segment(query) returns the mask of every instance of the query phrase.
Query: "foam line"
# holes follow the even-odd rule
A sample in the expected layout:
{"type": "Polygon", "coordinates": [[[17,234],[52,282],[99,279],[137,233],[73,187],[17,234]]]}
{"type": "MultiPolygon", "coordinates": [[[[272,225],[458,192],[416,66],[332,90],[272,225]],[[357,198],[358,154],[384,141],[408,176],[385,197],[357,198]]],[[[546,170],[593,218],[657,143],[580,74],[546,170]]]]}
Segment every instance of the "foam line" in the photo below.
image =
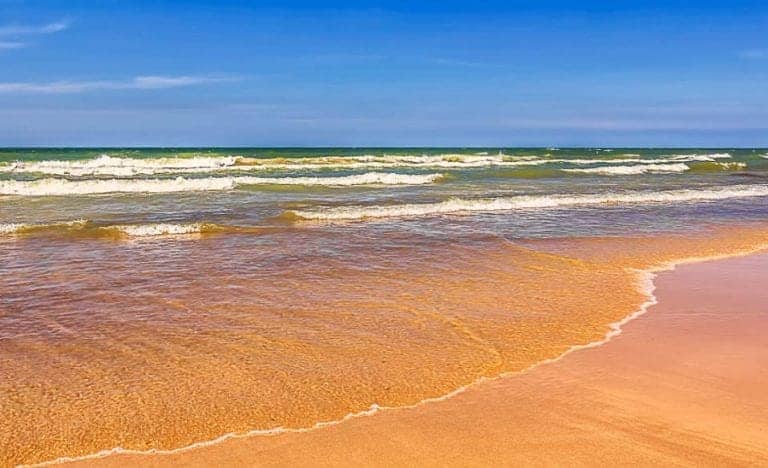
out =
{"type": "Polygon", "coordinates": [[[410,185],[429,184],[439,181],[443,176],[439,174],[416,175],[372,172],[364,174],[335,177],[252,177],[248,176],[236,177],[177,178],[171,179],[112,179],[72,180],[51,178],[28,181],[10,180],[0,181],[0,194],[7,195],[34,196],[53,196],[116,193],[160,193],[232,190],[243,185],[291,185],[324,186],[383,185],[410,185]]]}
{"type": "Polygon", "coordinates": [[[655,164],[709,161],[732,157],[727,153],[691,154],[668,155],[653,159],[642,158],[634,154],[628,154],[615,158],[556,158],[532,156],[446,154],[429,156],[421,155],[390,155],[376,156],[370,155],[335,157],[331,156],[296,158],[250,158],[241,156],[138,158],[116,157],[104,155],[92,159],[80,160],[18,161],[8,164],[0,164],[0,172],[17,173],[29,173],[66,176],[114,176],[127,177],[141,175],[168,174],[174,173],[185,174],[233,171],[352,169],[423,168],[466,169],[476,168],[530,166],[550,164],[589,165],[600,164],[655,164]]]}
{"type": "Polygon", "coordinates": [[[675,163],[673,164],[654,164],[607,166],[589,168],[563,169],[563,171],[573,173],[595,174],[606,175],[634,175],[650,173],[672,173],[689,171],[690,167],[683,163],[675,163]]]}
{"type": "Polygon", "coordinates": [[[424,216],[468,212],[490,212],[526,209],[546,209],[562,207],[617,204],[670,203],[679,202],[711,201],[727,199],[768,196],[768,185],[738,185],[699,190],[672,190],[666,191],[593,194],[550,195],[504,197],[489,199],[451,199],[436,203],[341,207],[311,210],[298,210],[286,211],[286,215],[300,219],[325,221],[424,216]]]}

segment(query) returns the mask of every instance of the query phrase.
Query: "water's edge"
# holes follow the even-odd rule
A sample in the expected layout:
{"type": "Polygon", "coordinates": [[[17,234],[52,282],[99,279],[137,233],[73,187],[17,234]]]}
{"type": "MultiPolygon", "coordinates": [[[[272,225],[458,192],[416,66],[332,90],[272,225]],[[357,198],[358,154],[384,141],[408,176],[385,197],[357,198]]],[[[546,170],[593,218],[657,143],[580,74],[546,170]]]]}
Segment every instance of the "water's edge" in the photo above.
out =
{"type": "Polygon", "coordinates": [[[557,362],[576,351],[602,346],[621,334],[623,326],[648,312],[649,308],[659,303],[654,293],[656,289],[655,278],[662,272],[675,270],[677,266],[747,256],[768,250],[768,243],[749,250],[726,254],[698,257],[689,257],[667,262],[642,270],[632,269],[638,290],[647,298],[636,311],[615,322],[608,324],[606,333],[601,339],[584,344],[573,345],[558,356],[536,362],[521,370],[502,373],[492,377],[481,377],[444,395],[422,399],[414,404],[390,407],[373,404],[366,410],[348,414],[341,419],[319,422],[310,427],[296,428],[277,427],[269,429],[252,430],[242,433],[226,433],[214,439],[198,442],[185,446],[172,449],[160,449],[136,450],[117,447],[86,455],[71,457],[61,457],[43,462],[17,466],[21,467],[37,467],[102,458],[114,455],[169,455],[214,445],[228,440],[260,436],[272,436],[288,433],[303,433],[337,425],[352,419],[369,416],[385,410],[402,410],[415,408],[428,404],[447,400],[466,391],[470,388],[482,383],[525,374],[543,365],[557,362]]]}

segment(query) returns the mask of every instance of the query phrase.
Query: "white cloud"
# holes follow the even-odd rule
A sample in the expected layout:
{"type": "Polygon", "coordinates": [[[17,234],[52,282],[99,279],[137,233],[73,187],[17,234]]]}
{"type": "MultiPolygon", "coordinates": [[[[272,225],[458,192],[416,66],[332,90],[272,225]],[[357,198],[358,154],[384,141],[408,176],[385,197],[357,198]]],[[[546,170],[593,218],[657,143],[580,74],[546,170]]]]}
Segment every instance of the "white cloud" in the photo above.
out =
{"type": "Polygon", "coordinates": [[[36,26],[30,25],[9,24],[9,25],[0,26],[0,51],[5,50],[17,49],[26,47],[28,43],[19,39],[27,36],[44,35],[56,33],[68,29],[71,23],[68,19],[36,26]],[[3,40],[5,38],[14,40],[3,40]]]}
{"type": "Polygon", "coordinates": [[[16,49],[26,47],[27,44],[23,42],[17,41],[0,41],[0,50],[5,50],[16,49]]]}
{"type": "Polygon", "coordinates": [[[344,64],[350,62],[364,62],[385,60],[387,57],[383,55],[377,54],[351,53],[330,53],[328,54],[321,54],[305,57],[310,61],[323,63],[344,64]]]}
{"type": "Polygon", "coordinates": [[[130,88],[143,89],[157,89],[187,86],[229,81],[233,81],[233,78],[219,78],[196,76],[177,76],[173,77],[163,76],[138,76],[126,85],[130,88]]]}
{"type": "Polygon", "coordinates": [[[750,49],[739,52],[739,56],[744,59],[768,59],[768,49],[750,49]]]}
{"type": "Polygon", "coordinates": [[[485,66],[486,64],[481,62],[461,60],[454,59],[448,58],[435,58],[431,60],[436,64],[441,65],[451,66],[468,67],[474,67],[485,66]]]}
{"type": "Polygon", "coordinates": [[[26,25],[20,25],[16,24],[0,26],[0,37],[7,36],[40,35],[43,34],[50,34],[62,31],[68,29],[71,23],[67,19],[38,26],[26,25]]]}
{"type": "Polygon", "coordinates": [[[144,90],[173,88],[216,83],[239,81],[235,78],[196,76],[139,76],[130,80],[124,81],[111,80],[93,81],[60,81],[44,83],[26,82],[0,82],[0,93],[9,94],[70,94],[101,90],[144,90]]]}

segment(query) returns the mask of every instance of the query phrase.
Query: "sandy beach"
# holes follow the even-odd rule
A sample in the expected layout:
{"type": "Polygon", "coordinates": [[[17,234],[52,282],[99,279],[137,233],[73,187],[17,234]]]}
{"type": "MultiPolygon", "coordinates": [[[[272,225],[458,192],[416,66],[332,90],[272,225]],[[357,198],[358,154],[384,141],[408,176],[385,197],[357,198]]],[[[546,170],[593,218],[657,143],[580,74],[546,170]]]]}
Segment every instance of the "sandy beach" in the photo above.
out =
{"type": "Polygon", "coordinates": [[[0,243],[0,467],[314,467],[659,466],[768,467],[768,41],[768,0],[714,2],[370,1],[163,1],[97,2],[0,0],[0,243]]]}
{"type": "Polygon", "coordinates": [[[0,196],[0,468],[43,466],[441,466],[768,466],[768,41],[768,1],[691,2],[393,1],[173,1],[89,2],[0,0],[0,196]]]}
{"type": "Polygon", "coordinates": [[[657,302],[647,313],[623,326],[623,332],[604,345],[570,353],[557,362],[542,365],[526,373],[478,383],[452,398],[399,410],[387,410],[309,432],[233,438],[209,446],[162,455],[113,455],[74,464],[105,466],[140,464],[144,466],[209,466],[213,464],[269,466],[400,466],[575,465],[614,464],[624,465],[713,466],[757,466],[768,462],[768,401],[763,389],[768,388],[768,345],[763,337],[768,329],[768,291],[763,287],[768,269],[768,255],[764,254],[679,266],[676,270],[660,273],[655,280],[657,302]]]}

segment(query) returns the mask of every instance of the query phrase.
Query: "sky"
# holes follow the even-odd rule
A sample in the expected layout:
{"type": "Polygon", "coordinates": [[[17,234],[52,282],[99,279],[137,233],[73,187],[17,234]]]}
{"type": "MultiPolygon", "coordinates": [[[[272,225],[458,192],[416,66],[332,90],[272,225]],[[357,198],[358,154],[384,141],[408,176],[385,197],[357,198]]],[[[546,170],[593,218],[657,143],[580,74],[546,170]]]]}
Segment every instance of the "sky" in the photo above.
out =
{"type": "Polygon", "coordinates": [[[0,0],[0,146],[640,146],[767,147],[768,135],[768,0],[697,1],[481,1],[200,1],[0,0]]]}

